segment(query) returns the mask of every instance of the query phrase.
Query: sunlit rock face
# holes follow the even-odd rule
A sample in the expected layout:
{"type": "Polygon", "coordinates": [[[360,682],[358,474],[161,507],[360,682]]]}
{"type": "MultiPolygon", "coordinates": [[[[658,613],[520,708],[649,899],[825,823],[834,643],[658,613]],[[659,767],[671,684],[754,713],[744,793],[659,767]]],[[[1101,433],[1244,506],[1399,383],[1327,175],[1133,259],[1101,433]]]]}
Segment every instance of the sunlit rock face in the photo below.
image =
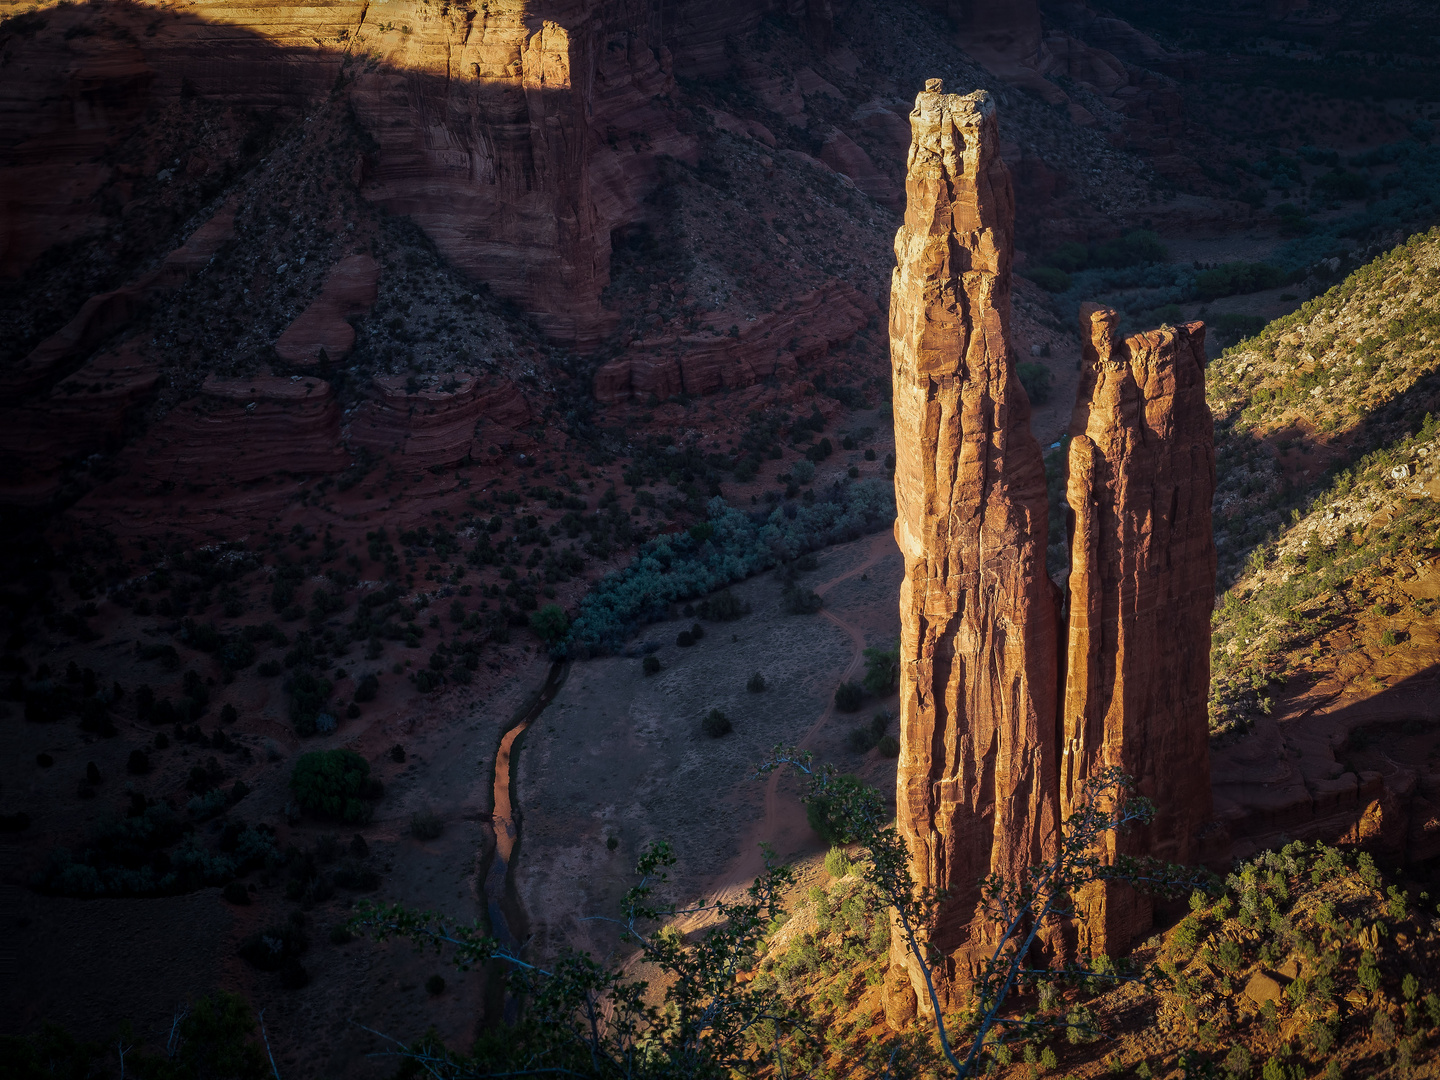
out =
{"type": "MultiPolygon", "coordinates": [[[[900,759],[897,792],[898,825],[910,847],[918,885],[949,892],[933,939],[946,958],[940,971],[942,1006],[963,996],[976,957],[988,944],[988,925],[977,916],[978,880],[994,871],[1013,878],[1051,852],[1056,832],[1057,615],[1053,588],[1045,572],[1047,509],[1043,460],[1029,428],[1030,405],[1018,381],[1008,341],[1014,208],[1009,173],[1000,158],[996,107],[988,93],[945,94],[939,80],[930,80],[912,110],[905,221],[897,236],[890,319],[896,438],[896,536],[907,566],[901,593],[900,759]]],[[[922,978],[912,969],[910,983],[928,1012],[922,978]]],[[[896,963],[910,964],[897,942],[896,963]]]]}
{"type": "MultiPolygon", "coordinates": [[[[419,223],[447,259],[519,306],[554,341],[584,350],[597,344],[617,320],[599,298],[608,281],[612,230],[643,219],[662,156],[694,163],[699,149],[672,97],[676,56],[692,76],[723,68],[726,38],[748,33],[775,4],[765,0],[667,5],[663,17],[641,0],[602,4],[595,0],[495,0],[477,7],[430,4],[420,0],[345,0],[316,6],[271,0],[239,6],[230,0],[198,0],[182,9],[146,3],[115,4],[104,33],[38,35],[28,27],[77,16],[24,2],[6,15],[34,14],[0,49],[25,77],[0,80],[0,140],[14,150],[0,166],[0,186],[14,195],[0,210],[0,276],[16,278],[51,244],[87,234],[102,223],[91,198],[111,174],[103,158],[144,113],[188,93],[243,109],[279,109],[294,117],[334,93],[346,96],[370,143],[353,163],[353,173],[368,198],[419,223]]],[[[826,6],[817,2],[805,22],[819,38],[827,32],[826,6]]]]}
{"type": "MultiPolygon", "coordinates": [[[[1085,778],[1108,766],[1119,767],[1158,808],[1148,828],[1107,837],[1108,854],[1146,854],[1171,862],[1196,862],[1199,832],[1211,815],[1207,712],[1210,624],[1217,570],[1211,512],[1215,479],[1213,423],[1204,392],[1204,326],[1198,322],[1121,338],[1116,331],[1120,316],[1111,309],[1086,304],[1081,310],[1082,376],[1071,427],[1067,497],[1072,517],[1068,666],[1063,707],[1061,814],[1070,814],[1085,778]]],[[[1126,886],[1096,887],[1081,898],[1080,944],[1093,952],[1122,953],[1151,926],[1152,901],[1126,886]]]]}

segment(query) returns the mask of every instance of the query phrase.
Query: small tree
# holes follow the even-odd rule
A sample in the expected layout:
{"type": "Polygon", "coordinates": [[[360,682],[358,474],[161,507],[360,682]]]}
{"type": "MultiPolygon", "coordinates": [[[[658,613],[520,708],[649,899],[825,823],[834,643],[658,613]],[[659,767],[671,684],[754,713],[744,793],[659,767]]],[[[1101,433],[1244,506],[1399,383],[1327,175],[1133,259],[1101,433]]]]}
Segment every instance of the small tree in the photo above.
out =
{"type": "Polygon", "coordinates": [[[899,642],[890,649],[870,648],[863,650],[867,669],[862,683],[866,691],[875,696],[882,697],[888,694],[898,685],[899,665],[899,642]]]}
{"type": "MultiPolygon", "coordinates": [[[[758,768],[761,776],[789,763],[810,778],[803,798],[809,806],[824,805],[827,819],[845,824],[870,859],[862,874],[895,913],[905,945],[925,981],[942,1053],[957,1077],[968,1077],[985,1070],[990,1050],[1003,1043],[1008,1029],[1033,1035],[1038,1021],[1002,1016],[1006,1001],[1019,984],[1085,977],[1119,979],[1117,974],[1102,974],[1087,967],[1033,968],[1029,964],[1038,935],[1073,916],[1069,899],[1090,882],[1117,881],[1172,895],[1185,894],[1206,882],[1208,875],[1125,855],[1108,864],[1100,856],[1102,837],[1111,832],[1150,822],[1155,811],[1149,801],[1132,795],[1132,781],[1116,768],[1106,769],[1085,782],[1079,807],[1063,824],[1055,854],[1047,863],[1030,867],[1023,881],[1009,881],[994,873],[981,881],[982,904],[986,917],[996,929],[996,944],[975,978],[970,1008],[955,1032],[948,1029],[933,980],[934,955],[928,940],[941,897],[932,890],[918,888],[911,874],[908,850],[876,790],[839,773],[831,766],[815,767],[810,752],[776,746],[772,758],[758,768]]],[[[1051,1023],[1068,1030],[1075,1025],[1068,1017],[1051,1023]]]]}
{"type": "Polygon", "coordinates": [[[369,822],[372,810],[369,800],[377,799],[383,789],[379,781],[371,778],[369,762],[353,751],[339,748],[334,750],[311,752],[300,756],[293,769],[290,786],[298,805],[303,809],[318,816],[333,818],[352,823],[369,822]]]}
{"type": "Polygon", "coordinates": [[[394,1055],[417,1065],[430,1076],[452,1080],[473,1076],[568,1075],[610,1078],[724,1077],[753,1058],[752,1030],[763,1024],[794,1030],[800,1018],[780,1006],[772,988],[736,977],[753,966],[772,921],[781,913],[781,897],[795,877],[790,869],[772,866],[770,850],[765,849],[765,873],[750,886],[743,900],[681,911],[655,905],[655,895],[676,860],[668,843],[647,846],[637,865],[638,882],[624,897],[620,919],[603,919],[619,927],[623,940],[638,947],[642,959],[663,972],[667,986],[663,1009],[646,1003],[648,982],[631,979],[620,964],[601,965],[588,955],[566,950],[548,967],[531,962],[482,932],[479,924],[453,926],[436,914],[361,902],[347,928],[380,940],[397,937],[450,954],[459,969],[493,961],[504,966],[511,991],[526,998],[526,1006],[515,1025],[481,1036],[469,1053],[450,1051],[429,1034],[411,1045],[392,1040],[394,1055]],[[694,945],[660,925],[668,918],[712,911],[717,923],[694,945]]]}
{"type": "Polygon", "coordinates": [[[570,620],[559,604],[547,604],[531,614],[530,621],[531,628],[549,648],[553,648],[565,641],[569,634],[570,620]]]}

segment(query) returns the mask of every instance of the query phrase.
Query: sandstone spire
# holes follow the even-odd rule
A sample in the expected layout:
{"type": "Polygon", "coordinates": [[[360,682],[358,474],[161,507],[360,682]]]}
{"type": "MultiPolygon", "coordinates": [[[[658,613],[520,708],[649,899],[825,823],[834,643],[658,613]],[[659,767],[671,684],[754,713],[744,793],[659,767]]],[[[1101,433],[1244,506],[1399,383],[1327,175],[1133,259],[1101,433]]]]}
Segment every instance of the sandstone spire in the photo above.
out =
{"type": "MultiPolygon", "coordinates": [[[[944,1002],[958,999],[986,927],[976,919],[979,879],[995,870],[1013,878],[1049,852],[1056,828],[1057,651],[1055,606],[1045,568],[1047,506],[1043,459],[1029,428],[1029,403],[1016,377],[1008,343],[1014,208],[1010,177],[1000,157],[995,104],[989,94],[946,95],[939,80],[930,80],[915,101],[907,174],[907,211],[897,238],[890,321],[896,441],[897,540],[907,567],[901,593],[901,729],[897,813],[919,884],[950,892],[933,941],[948,959],[938,972],[944,1002]]],[[[923,1010],[929,1007],[917,972],[909,972],[923,1010]]],[[[896,964],[909,961],[897,948],[896,964]]]]}
{"type": "MultiPolygon", "coordinates": [[[[1067,498],[1073,517],[1067,676],[1063,711],[1062,816],[1069,813],[1083,778],[1108,765],[1121,767],[1157,805],[1157,817],[1147,829],[1109,839],[1110,853],[1147,854],[1175,863],[1195,861],[1197,833],[1211,812],[1207,719],[1210,620],[1217,567],[1211,519],[1214,478],[1213,422],[1204,394],[1204,327],[1199,322],[1118,339],[1116,311],[1088,304],[1081,309],[1082,378],[1072,419],[1067,498]]],[[[1082,945],[1095,952],[1121,953],[1151,925],[1151,900],[1124,886],[1096,887],[1083,898],[1082,945]]]]}

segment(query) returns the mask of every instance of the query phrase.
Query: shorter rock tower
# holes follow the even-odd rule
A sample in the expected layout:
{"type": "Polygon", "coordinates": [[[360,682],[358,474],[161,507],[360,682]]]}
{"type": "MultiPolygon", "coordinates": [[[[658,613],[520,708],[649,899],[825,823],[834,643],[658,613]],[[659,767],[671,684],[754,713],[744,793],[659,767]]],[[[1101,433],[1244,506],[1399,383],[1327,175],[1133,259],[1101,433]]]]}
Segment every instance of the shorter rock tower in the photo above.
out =
{"type": "MultiPolygon", "coordinates": [[[[1207,711],[1210,625],[1217,565],[1211,522],[1215,477],[1212,417],[1204,397],[1204,324],[1194,323],[1118,338],[1116,311],[1087,304],[1081,309],[1082,375],[1070,429],[1067,499],[1072,517],[1069,630],[1062,719],[1061,814],[1069,815],[1085,778],[1106,767],[1120,767],[1157,806],[1157,818],[1145,829],[1107,838],[1111,853],[1143,854],[1173,862],[1192,863],[1198,854],[1197,834],[1211,816],[1207,711]]],[[[1125,886],[1096,887],[1082,899],[1081,944],[1093,952],[1121,953],[1152,924],[1150,899],[1125,886]]]]}

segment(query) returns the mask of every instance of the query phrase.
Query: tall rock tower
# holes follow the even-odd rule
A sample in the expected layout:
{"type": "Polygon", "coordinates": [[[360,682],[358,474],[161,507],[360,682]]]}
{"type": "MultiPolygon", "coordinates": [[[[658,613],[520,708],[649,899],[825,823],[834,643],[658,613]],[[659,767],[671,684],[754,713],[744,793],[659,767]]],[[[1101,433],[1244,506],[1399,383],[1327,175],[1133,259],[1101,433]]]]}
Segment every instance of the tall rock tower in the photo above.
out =
{"type": "MultiPolygon", "coordinates": [[[[1085,778],[1103,767],[1119,766],[1157,806],[1157,817],[1146,829],[1107,838],[1109,853],[1147,854],[1171,862],[1194,862],[1199,830],[1211,817],[1207,712],[1210,622],[1217,570],[1211,517],[1215,472],[1212,417],[1204,396],[1204,326],[1198,322],[1118,339],[1116,311],[1087,304],[1081,309],[1082,376],[1070,430],[1068,501],[1073,516],[1068,662],[1063,711],[1061,816],[1069,815],[1085,778]]],[[[1151,926],[1151,899],[1127,887],[1094,885],[1080,899],[1082,948],[1116,955],[1151,926]]]]}
{"type": "MultiPolygon", "coordinates": [[[[1029,428],[1030,406],[1017,378],[1008,343],[1014,207],[1010,177],[999,155],[996,107],[988,92],[948,95],[939,80],[930,80],[915,101],[906,182],[908,205],[897,239],[890,319],[896,452],[897,540],[906,564],[901,594],[900,752],[896,810],[918,884],[950,893],[932,941],[943,952],[941,1005],[961,999],[978,950],[986,950],[988,925],[977,917],[978,881],[992,871],[1014,877],[1053,851],[1057,819],[1057,618],[1053,587],[1046,575],[1047,502],[1043,460],[1029,428]]],[[[921,1008],[929,1010],[921,978],[902,949],[895,950],[895,966],[907,968],[921,1008]]]]}

